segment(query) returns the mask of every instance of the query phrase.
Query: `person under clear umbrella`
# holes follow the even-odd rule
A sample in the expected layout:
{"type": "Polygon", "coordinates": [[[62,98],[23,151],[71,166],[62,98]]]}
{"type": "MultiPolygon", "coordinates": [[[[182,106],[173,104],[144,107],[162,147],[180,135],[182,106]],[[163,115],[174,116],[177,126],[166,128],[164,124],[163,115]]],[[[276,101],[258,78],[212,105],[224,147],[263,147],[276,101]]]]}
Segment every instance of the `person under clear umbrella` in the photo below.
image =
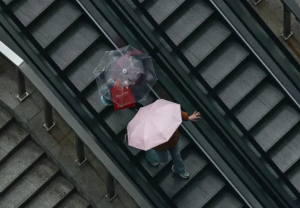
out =
{"type": "MultiPolygon", "coordinates": [[[[162,144],[147,151],[146,152],[146,156],[147,160],[151,165],[155,167],[159,165],[159,162],[167,162],[168,158],[167,150],[170,154],[172,158],[173,163],[172,170],[173,172],[178,174],[180,177],[185,178],[185,179],[189,177],[189,172],[187,171],[181,156],[178,143],[179,139],[179,133],[178,129],[177,129],[172,136],[168,141],[162,144]]],[[[192,121],[194,122],[198,120],[201,116],[199,112],[195,112],[191,115],[189,117],[188,113],[182,111],[181,113],[183,122],[184,121],[192,121]]]]}

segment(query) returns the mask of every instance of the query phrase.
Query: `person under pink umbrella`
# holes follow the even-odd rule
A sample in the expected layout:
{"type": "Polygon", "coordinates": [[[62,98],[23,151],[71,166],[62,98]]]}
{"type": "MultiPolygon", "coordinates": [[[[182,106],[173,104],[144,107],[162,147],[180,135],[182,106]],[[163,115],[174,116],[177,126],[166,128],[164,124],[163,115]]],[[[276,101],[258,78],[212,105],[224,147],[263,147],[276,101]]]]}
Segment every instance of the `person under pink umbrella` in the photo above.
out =
{"type": "Polygon", "coordinates": [[[128,144],[136,148],[141,149],[146,151],[146,158],[149,163],[154,166],[158,166],[160,162],[167,162],[168,158],[167,152],[170,152],[173,162],[172,171],[176,173],[183,178],[188,178],[189,174],[181,157],[180,151],[178,146],[179,136],[178,128],[182,121],[197,121],[201,116],[199,112],[195,112],[189,116],[188,113],[181,111],[180,105],[161,99],[160,99],[145,107],[142,107],[133,119],[129,123],[127,127],[128,137],[128,144]]]}

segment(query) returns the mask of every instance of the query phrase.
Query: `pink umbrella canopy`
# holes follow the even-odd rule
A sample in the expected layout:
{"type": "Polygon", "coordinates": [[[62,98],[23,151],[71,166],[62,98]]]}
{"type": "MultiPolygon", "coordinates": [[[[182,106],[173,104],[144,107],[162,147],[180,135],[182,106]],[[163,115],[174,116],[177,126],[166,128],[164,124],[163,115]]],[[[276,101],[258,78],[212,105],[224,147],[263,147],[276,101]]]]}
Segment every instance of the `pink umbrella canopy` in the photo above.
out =
{"type": "Polygon", "coordinates": [[[135,116],[129,123],[127,127],[128,141],[128,145],[142,150],[148,150],[155,147],[168,141],[173,134],[182,122],[181,111],[180,105],[163,99],[160,99],[147,106],[140,108],[138,112],[135,116]]]}

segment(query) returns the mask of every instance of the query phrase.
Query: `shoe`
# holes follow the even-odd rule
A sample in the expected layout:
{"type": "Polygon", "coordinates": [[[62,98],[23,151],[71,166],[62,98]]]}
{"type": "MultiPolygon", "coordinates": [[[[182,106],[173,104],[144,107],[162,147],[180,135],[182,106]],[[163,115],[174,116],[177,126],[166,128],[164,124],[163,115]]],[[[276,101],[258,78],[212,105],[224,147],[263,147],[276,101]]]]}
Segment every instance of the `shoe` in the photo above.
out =
{"type": "Polygon", "coordinates": [[[181,177],[185,179],[189,178],[190,175],[188,171],[184,171],[186,172],[180,174],[176,172],[175,172],[174,168],[174,164],[172,167],[172,171],[177,174],[181,177]]]}
{"type": "Polygon", "coordinates": [[[152,166],[156,167],[160,164],[159,163],[153,162],[149,162],[152,166]]]}

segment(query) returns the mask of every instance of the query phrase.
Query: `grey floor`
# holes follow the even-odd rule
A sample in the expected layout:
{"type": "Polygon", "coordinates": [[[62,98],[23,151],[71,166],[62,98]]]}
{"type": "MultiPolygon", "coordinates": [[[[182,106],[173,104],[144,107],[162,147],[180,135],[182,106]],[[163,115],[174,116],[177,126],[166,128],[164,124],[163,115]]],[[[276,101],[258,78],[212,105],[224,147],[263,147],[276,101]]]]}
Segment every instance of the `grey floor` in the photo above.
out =
{"type": "MultiPolygon", "coordinates": [[[[254,5],[252,0],[247,0],[253,7],[260,16],[265,22],[281,41],[284,44],[297,60],[300,64],[300,23],[296,21],[296,20],[293,15],[292,18],[292,26],[293,36],[291,37],[286,41],[284,41],[284,40],[281,36],[283,29],[283,6],[280,0],[262,0],[258,5],[254,5]]],[[[300,0],[294,0],[299,6],[300,8],[300,0]]]]}
{"type": "Polygon", "coordinates": [[[28,81],[26,83],[27,90],[30,95],[28,98],[21,103],[15,97],[17,93],[16,74],[14,67],[0,56],[0,101],[9,107],[14,111],[15,116],[21,120],[26,130],[29,131],[36,141],[48,155],[52,157],[57,165],[67,174],[69,179],[75,183],[81,190],[84,196],[92,202],[93,207],[98,208],[138,208],[137,204],[118,182],[115,187],[118,195],[110,204],[105,197],[106,191],[105,179],[107,170],[104,166],[94,155],[88,148],[86,151],[88,160],[83,166],[79,166],[75,161],[76,157],[75,143],[74,134],[72,130],[54,109],[54,119],[56,126],[48,132],[42,127],[44,121],[43,102],[42,94],[28,81]]]}

